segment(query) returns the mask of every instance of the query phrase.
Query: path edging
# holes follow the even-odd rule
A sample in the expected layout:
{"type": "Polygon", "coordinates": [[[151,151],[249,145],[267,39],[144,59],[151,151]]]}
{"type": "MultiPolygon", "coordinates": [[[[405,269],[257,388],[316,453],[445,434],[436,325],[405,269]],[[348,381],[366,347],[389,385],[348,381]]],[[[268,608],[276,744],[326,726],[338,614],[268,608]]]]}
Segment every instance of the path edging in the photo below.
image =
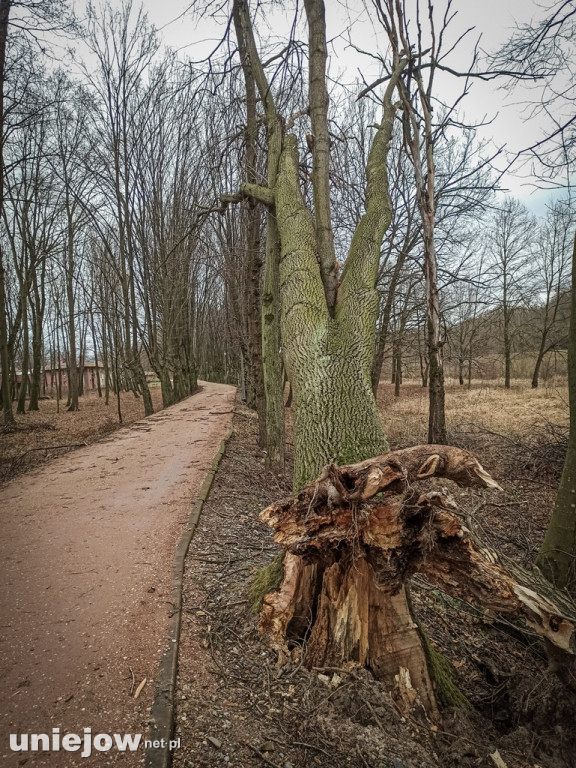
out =
{"type": "Polygon", "coordinates": [[[151,709],[150,727],[147,739],[153,743],[159,741],[161,746],[146,748],[145,761],[145,768],[170,768],[173,751],[168,748],[174,732],[174,700],[177,678],[179,644],[182,614],[184,569],[186,556],[202,511],[203,506],[210,492],[217,471],[228,441],[234,432],[231,426],[224,437],[201,486],[190,514],[187,527],[181,535],[177,545],[173,568],[173,612],[169,621],[169,647],[161,659],[155,696],[151,709]]]}

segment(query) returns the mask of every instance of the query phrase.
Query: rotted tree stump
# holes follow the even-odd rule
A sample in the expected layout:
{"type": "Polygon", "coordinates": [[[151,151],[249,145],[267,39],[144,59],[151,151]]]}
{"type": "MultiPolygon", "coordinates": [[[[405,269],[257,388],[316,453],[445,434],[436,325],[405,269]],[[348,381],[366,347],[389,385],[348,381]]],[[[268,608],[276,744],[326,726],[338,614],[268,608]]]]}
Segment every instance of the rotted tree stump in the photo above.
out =
{"type": "Polygon", "coordinates": [[[355,465],[325,467],[320,477],[294,497],[272,505],[261,513],[261,519],[273,528],[275,542],[286,550],[283,578],[278,591],[266,595],[260,618],[260,630],[268,635],[282,662],[297,647],[308,667],[364,666],[394,689],[408,707],[417,700],[433,718],[438,710],[419,631],[412,617],[405,584],[418,571],[450,593],[494,611],[522,615],[528,623],[564,654],[574,655],[576,648],[574,617],[547,595],[541,595],[532,581],[521,583],[499,564],[494,563],[476,544],[457,512],[455,503],[447,493],[424,489],[422,481],[432,477],[446,478],[462,486],[502,489],[471,453],[454,447],[427,445],[389,453],[355,465]]]}

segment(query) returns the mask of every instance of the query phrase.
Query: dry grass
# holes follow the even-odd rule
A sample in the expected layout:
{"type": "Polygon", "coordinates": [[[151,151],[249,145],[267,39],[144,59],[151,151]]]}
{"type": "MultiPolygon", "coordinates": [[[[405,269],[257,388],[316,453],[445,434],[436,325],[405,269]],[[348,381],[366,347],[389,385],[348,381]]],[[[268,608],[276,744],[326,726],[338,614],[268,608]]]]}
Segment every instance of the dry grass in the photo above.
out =
{"type": "MultiPolygon", "coordinates": [[[[509,391],[500,384],[488,384],[474,381],[470,390],[450,380],[446,385],[446,415],[449,434],[457,436],[468,431],[473,424],[476,429],[512,436],[524,435],[535,426],[550,423],[564,425],[568,423],[568,398],[566,381],[557,380],[549,386],[532,389],[528,380],[514,380],[509,391]]],[[[378,399],[389,439],[393,447],[426,442],[428,410],[428,391],[416,381],[408,381],[403,384],[400,397],[395,399],[392,385],[381,384],[378,399]]]]}
{"type": "MultiPolygon", "coordinates": [[[[474,516],[475,532],[486,545],[527,568],[532,567],[549,521],[565,456],[569,413],[566,381],[558,380],[553,385],[532,390],[529,380],[516,380],[509,391],[501,385],[475,382],[470,390],[453,381],[446,382],[446,411],[449,442],[473,452],[504,489],[496,501],[488,499],[482,502],[465,492],[454,490],[461,506],[474,516]]],[[[379,391],[379,404],[390,443],[393,449],[427,442],[428,392],[418,381],[408,381],[402,386],[401,397],[395,398],[392,384],[382,384],[379,391]]]]}

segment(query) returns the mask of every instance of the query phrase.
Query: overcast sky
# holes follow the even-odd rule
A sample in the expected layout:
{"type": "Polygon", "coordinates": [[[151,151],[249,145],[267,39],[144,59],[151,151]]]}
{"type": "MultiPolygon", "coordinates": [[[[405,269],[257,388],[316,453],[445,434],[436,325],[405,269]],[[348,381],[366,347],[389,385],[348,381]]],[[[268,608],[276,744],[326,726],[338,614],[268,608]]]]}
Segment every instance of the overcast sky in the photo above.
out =
{"type": "MultiPolygon", "coordinates": [[[[450,65],[456,68],[465,68],[469,64],[472,47],[481,34],[481,45],[485,50],[494,51],[509,38],[517,23],[524,23],[540,17],[542,10],[534,0],[454,0],[453,7],[458,13],[451,27],[453,41],[462,32],[470,27],[475,28],[450,59],[450,65]]],[[[461,104],[468,122],[477,122],[487,119],[493,120],[491,125],[480,130],[482,137],[491,138],[498,147],[505,144],[511,153],[520,150],[542,137],[545,126],[542,122],[529,119],[521,103],[533,94],[519,88],[512,96],[491,83],[475,82],[471,92],[461,104]]],[[[223,24],[213,20],[196,21],[192,14],[186,12],[191,0],[143,0],[150,20],[159,29],[166,44],[181,51],[181,55],[196,59],[200,59],[223,34],[223,24]]],[[[368,82],[378,76],[377,63],[355,53],[345,42],[344,38],[351,21],[359,17],[364,7],[363,0],[325,0],[327,12],[328,34],[334,40],[331,50],[331,71],[338,74],[347,82],[352,81],[362,73],[368,82]]],[[[507,185],[513,194],[519,197],[536,212],[540,212],[548,195],[542,193],[532,194],[532,187],[525,184],[525,180],[517,175],[507,177],[507,185]]],[[[369,23],[357,24],[353,25],[355,42],[367,50],[384,50],[383,35],[369,23]]],[[[289,20],[281,14],[275,14],[270,32],[280,37],[289,32],[289,20]]],[[[442,80],[443,97],[448,101],[451,95],[459,92],[462,83],[456,77],[442,80]]],[[[437,0],[435,6],[438,13],[444,8],[444,0],[437,0]]],[[[123,0],[112,0],[112,5],[120,6],[123,0]]],[[[134,0],[134,7],[138,7],[138,0],[134,0]]]]}

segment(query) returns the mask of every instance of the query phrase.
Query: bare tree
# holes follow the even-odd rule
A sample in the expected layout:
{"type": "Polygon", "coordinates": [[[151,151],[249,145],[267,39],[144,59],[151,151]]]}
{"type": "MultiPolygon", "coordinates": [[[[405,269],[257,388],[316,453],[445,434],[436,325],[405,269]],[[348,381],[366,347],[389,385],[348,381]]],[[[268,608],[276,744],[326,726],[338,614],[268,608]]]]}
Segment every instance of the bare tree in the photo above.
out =
{"type": "Polygon", "coordinates": [[[509,197],[495,213],[486,231],[486,271],[491,277],[492,289],[497,300],[501,321],[504,364],[504,374],[505,388],[511,389],[512,358],[516,330],[513,325],[513,320],[519,308],[528,304],[532,283],[531,274],[531,248],[535,220],[520,202],[509,197]]]}
{"type": "MultiPolygon", "coordinates": [[[[0,248],[0,359],[2,371],[2,399],[5,428],[12,429],[15,423],[12,407],[12,402],[9,377],[10,363],[8,340],[5,271],[3,260],[2,250],[0,248]]],[[[10,0],[1,0],[0,5],[0,207],[3,211],[4,203],[4,155],[5,133],[5,114],[4,99],[6,56],[6,48],[8,33],[8,25],[11,6],[10,0]]]]}
{"type": "MultiPolygon", "coordinates": [[[[408,63],[399,88],[402,107],[403,132],[405,147],[413,167],[417,203],[423,242],[423,267],[426,287],[429,400],[428,438],[430,442],[443,444],[447,441],[444,402],[443,340],[440,307],[437,229],[440,184],[437,175],[437,160],[440,147],[456,127],[461,130],[464,126],[456,120],[456,108],[468,90],[470,84],[466,81],[461,95],[449,109],[435,100],[436,75],[455,45],[447,40],[449,26],[454,16],[450,0],[446,5],[441,22],[437,24],[433,2],[417,3],[415,20],[410,21],[405,3],[392,0],[372,0],[379,21],[385,30],[390,45],[391,71],[403,55],[408,57],[408,63]],[[426,31],[422,16],[426,15],[426,31]]],[[[453,193],[457,177],[464,191],[470,187],[461,182],[472,173],[464,167],[455,173],[451,183],[453,193]]],[[[477,171],[489,162],[485,159],[478,162],[477,171]]],[[[372,89],[380,80],[365,90],[372,89]]]]}
{"type": "Polygon", "coordinates": [[[569,290],[569,284],[571,233],[574,217],[572,212],[563,203],[556,203],[550,209],[545,219],[540,225],[536,239],[534,253],[536,273],[536,290],[541,295],[537,296],[536,305],[541,315],[538,352],[532,376],[532,388],[538,387],[541,366],[546,354],[558,347],[562,334],[557,331],[565,322],[564,304],[569,290]]]}

